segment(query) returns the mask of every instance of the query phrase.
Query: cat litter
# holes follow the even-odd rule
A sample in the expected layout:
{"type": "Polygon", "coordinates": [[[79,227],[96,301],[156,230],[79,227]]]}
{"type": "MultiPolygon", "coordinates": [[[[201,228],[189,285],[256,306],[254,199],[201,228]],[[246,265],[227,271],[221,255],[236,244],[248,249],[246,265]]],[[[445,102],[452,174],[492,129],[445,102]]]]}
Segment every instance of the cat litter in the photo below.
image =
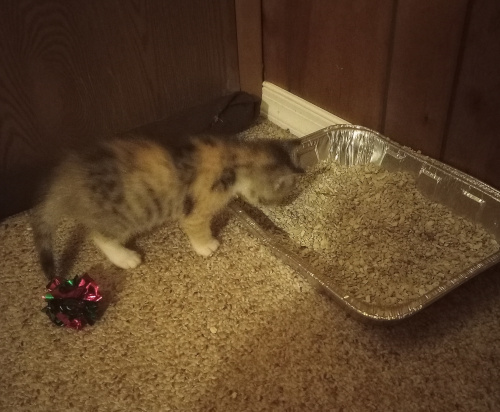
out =
{"type": "Polygon", "coordinates": [[[450,167],[400,146],[371,130],[355,126],[342,125],[328,128],[303,138],[302,145],[296,153],[296,161],[308,170],[300,182],[300,194],[286,206],[263,208],[259,211],[237,203],[232,206],[233,212],[282,259],[308,278],[317,287],[357,314],[367,318],[383,321],[399,320],[413,314],[487,268],[500,261],[498,217],[500,213],[500,192],[450,167]]]}

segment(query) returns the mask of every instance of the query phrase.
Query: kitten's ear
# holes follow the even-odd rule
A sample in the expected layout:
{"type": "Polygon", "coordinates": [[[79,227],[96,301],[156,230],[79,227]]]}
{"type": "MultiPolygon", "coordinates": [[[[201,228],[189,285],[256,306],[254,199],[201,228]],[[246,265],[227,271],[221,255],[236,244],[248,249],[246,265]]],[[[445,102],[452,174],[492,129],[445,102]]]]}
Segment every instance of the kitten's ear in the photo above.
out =
{"type": "Polygon", "coordinates": [[[294,179],[292,175],[286,175],[278,178],[274,184],[274,190],[276,191],[280,191],[286,188],[286,187],[290,187],[294,183],[294,179]]]}
{"type": "Polygon", "coordinates": [[[283,141],[284,147],[290,157],[293,167],[292,169],[294,173],[298,173],[301,174],[305,173],[305,169],[302,168],[299,163],[296,155],[296,151],[301,147],[302,143],[302,139],[298,138],[294,138],[292,139],[288,139],[283,141]]]}
{"type": "Polygon", "coordinates": [[[290,153],[296,150],[301,146],[302,142],[303,141],[299,138],[293,138],[291,139],[287,139],[282,141],[284,146],[286,150],[290,153]]]}

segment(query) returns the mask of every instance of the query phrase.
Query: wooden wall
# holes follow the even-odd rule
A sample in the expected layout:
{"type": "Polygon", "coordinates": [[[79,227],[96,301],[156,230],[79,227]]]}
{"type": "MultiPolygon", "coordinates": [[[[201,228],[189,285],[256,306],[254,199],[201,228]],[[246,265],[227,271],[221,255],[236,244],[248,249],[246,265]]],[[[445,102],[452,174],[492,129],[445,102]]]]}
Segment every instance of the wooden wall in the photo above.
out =
{"type": "Polygon", "coordinates": [[[263,3],[263,41],[264,79],[281,87],[353,123],[376,129],[394,140],[448,163],[500,189],[500,112],[500,2],[496,0],[309,0],[267,0],[263,3]]]}
{"type": "Polygon", "coordinates": [[[61,146],[93,139],[98,136],[130,129],[162,118],[186,108],[207,102],[214,98],[239,90],[238,60],[234,0],[190,0],[174,1],[152,0],[0,0],[0,218],[17,211],[29,203],[34,183],[46,168],[46,164],[61,146]]]}

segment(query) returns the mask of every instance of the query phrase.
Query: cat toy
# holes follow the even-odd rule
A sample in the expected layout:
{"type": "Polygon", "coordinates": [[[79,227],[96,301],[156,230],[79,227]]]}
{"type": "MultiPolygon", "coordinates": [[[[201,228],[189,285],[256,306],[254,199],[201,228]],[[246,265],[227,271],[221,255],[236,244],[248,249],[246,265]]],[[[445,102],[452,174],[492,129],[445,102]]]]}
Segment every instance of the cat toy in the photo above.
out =
{"type": "Polygon", "coordinates": [[[98,286],[92,278],[88,274],[84,274],[73,279],[63,279],[59,277],[54,278],[47,286],[47,293],[42,297],[47,303],[47,306],[41,310],[46,313],[52,322],[58,326],[71,328],[79,330],[88,324],[93,325],[97,319],[98,302],[102,299],[98,286]]]}

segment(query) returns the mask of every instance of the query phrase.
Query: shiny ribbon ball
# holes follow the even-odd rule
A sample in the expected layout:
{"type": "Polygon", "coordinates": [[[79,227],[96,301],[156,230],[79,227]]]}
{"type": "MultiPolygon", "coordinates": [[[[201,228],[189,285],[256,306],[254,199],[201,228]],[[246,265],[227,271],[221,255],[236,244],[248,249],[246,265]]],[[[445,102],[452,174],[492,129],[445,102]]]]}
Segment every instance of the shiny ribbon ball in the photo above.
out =
{"type": "Polygon", "coordinates": [[[68,280],[57,277],[52,280],[47,286],[47,292],[43,297],[47,304],[47,306],[41,310],[46,313],[53,323],[58,326],[71,328],[79,330],[83,328],[86,324],[93,325],[97,319],[98,302],[102,299],[98,286],[89,275],[85,274],[80,277],[76,276],[73,280],[68,280]]]}

